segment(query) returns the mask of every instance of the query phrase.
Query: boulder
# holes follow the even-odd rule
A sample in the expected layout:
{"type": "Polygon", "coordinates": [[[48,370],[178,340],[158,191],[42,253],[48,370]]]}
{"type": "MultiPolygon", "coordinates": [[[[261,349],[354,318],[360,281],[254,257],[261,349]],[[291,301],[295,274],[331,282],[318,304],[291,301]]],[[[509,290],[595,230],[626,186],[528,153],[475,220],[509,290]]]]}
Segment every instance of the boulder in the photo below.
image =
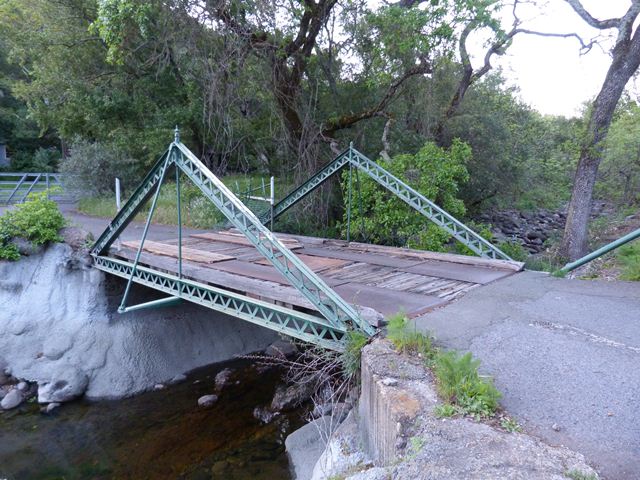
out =
{"type": "Polygon", "coordinates": [[[293,473],[293,478],[297,480],[308,480],[312,477],[315,465],[325,449],[326,441],[331,423],[330,417],[321,417],[295,431],[288,436],[285,441],[285,445],[287,453],[293,473]]]}
{"type": "Polygon", "coordinates": [[[315,383],[312,379],[308,379],[287,387],[283,386],[278,387],[271,403],[271,410],[276,411],[285,411],[290,410],[310,399],[315,389],[315,383]]]}
{"type": "Polygon", "coordinates": [[[11,241],[18,249],[21,255],[28,256],[36,255],[42,252],[44,247],[41,245],[37,246],[33,244],[30,240],[20,237],[14,237],[11,241]]]}
{"type": "Polygon", "coordinates": [[[218,399],[218,395],[209,394],[211,395],[207,395],[201,396],[198,400],[198,406],[203,407],[209,407],[216,403],[218,399]]]}
{"type": "Polygon", "coordinates": [[[59,232],[65,243],[72,247],[73,250],[77,250],[86,249],[90,245],[93,240],[92,234],[78,227],[69,226],[64,228],[59,232]]]}
{"type": "Polygon", "coordinates": [[[217,390],[220,390],[228,383],[231,376],[233,372],[233,370],[228,368],[225,368],[216,375],[215,380],[215,386],[217,390]]]}
{"type": "Polygon", "coordinates": [[[17,389],[12,389],[6,394],[0,403],[0,405],[3,409],[7,410],[15,408],[21,404],[24,399],[22,393],[17,389]]]}

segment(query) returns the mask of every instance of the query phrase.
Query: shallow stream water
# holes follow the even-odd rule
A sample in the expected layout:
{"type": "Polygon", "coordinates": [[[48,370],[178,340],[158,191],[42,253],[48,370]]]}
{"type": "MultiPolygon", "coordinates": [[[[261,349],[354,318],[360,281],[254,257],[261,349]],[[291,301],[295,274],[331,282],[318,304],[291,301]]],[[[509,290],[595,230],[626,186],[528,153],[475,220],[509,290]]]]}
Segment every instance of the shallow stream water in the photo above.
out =
{"type": "Polygon", "coordinates": [[[289,433],[303,425],[304,408],[279,415],[270,424],[264,424],[252,416],[254,407],[269,405],[282,374],[276,369],[262,371],[243,359],[196,370],[184,382],[128,399],[96,402],[78,401],[63,405],[49,415],[41,414],[37,403],[27,403],[15,410],[0,414],[0,479],[20,480],[127,479],[174,479],[277,480],[290,478],[289,466],[284,449],[284,440],[289,433]],[[220,391],[217,403],[208,409],[197,406],[199,396],[215,393],[214,377],[222,368],[233,368],[233,373],[228,384],[220,391]]]}

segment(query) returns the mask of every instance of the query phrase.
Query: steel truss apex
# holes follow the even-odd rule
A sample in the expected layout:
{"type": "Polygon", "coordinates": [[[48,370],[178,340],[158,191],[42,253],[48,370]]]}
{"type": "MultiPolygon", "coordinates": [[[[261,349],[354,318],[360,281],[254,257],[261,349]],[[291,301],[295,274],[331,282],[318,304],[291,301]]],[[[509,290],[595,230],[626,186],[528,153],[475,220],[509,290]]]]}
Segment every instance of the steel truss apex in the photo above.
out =
{"type": "Polygon", "coordinates": [[[494,245],[441,208],[414,189],[351,146],[340,154],[331,162],[286,196],[274,206],[272,215],[268,217],[264,215],[260,218],[264,222],[277,218],[317,188],[323,183],[348,165],[356,168],[366,174],[380,185],[402,200],[415,210],[447,232],[464,245],[481,257],[511,261],[510,257],[494,245]]]}

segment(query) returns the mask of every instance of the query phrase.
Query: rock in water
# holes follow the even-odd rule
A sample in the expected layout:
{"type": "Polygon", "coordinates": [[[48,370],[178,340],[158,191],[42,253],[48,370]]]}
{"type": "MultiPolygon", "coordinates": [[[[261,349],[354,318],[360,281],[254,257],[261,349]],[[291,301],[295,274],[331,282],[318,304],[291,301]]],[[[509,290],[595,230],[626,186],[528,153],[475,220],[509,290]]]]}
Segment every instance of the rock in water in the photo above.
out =
{"type": "Polygon", "coordinates": [[[22,393],[18,389],[13,389],[7,393],[0,403],[1,407],[6,410],[12,409],[18,406],[22,403],[23,399],[22,393]]]}
{"type": "Polygon", "coordinates": [[[199,398],[198,401],[198,405],[201,407],[209,407],[216,403],[218,399],[217,395],[210,394],[212,395],[205,395],[199,398]]]}
{"type": "Polygon", "coordinates": [[[307,381],[300,381],[302,382],[285,388],[281,386],[277,389],[271,404],[271,410],[276,411],[285,411],[290,410],[301,404],[309,399],[313,393],[315,386],[315,382],[310,379],[307,381]]]}
{"type": "Polygon", "coordinates": [[[223,388],[228,382],[230,377],[233,372],[234,371],[228,368],[225,368],[216,375],[215,380],[215,386],[217,390],[219,390],[223,388]]]}

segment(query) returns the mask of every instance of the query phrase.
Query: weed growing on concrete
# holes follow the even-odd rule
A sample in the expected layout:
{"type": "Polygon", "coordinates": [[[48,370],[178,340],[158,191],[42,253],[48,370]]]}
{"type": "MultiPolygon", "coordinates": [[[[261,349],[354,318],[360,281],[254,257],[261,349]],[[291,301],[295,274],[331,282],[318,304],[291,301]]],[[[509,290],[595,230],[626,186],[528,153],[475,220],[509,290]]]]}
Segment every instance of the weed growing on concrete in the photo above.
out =
{"type": "Polygon", "coordinates": [[[439,418],[446,418],[451,417],[459,413],[456,407],[453,405],[447,403],[445,404],[441,404],[437,405],[434,409],[434,414],[439,418]]]}
{"type": "Polygon", "coordinates": [[[510,433],[518,432],[522,432],[522,428],[518,423],[518,422],[513,419],[509,417],[504,417],[501,421],[501,427],[510,433]]]}
{"type": "Polygon", "coordinates": [[[404,314],[400,313],[389,318],[387,329],[387,337],[400,352],[417,354],[424,359],[427,366],[432,368],[436,376],[438,389],[446,404],[436,407],[436,415],[442,417],[448,417],[458,414],[466,414],[478,417],[492,417],[498,407],[498,401],[501,395],[490,379],[482,376],[477,372],[481,361],[473,359],[471,353],[460,355],[455,351],[441,352],[434,346],[431,338],[412,327],[408,318],[404,314]]]}
{"type": "Polygon", "coordinates": [[[573,469],[575,470],[566,471],[565,476],[573,480],[599,480],[599,479],[598,475],[594,474],[589,474],[573,469]]]}
{"type": "Polygon", "coordinates": [[[490,379],[480,376],[478,372],[480,361],[473,359],[471,352],[461,355],[454,351],[440,352],[436,357],[434,372],[436,376],[438,389],[445,401],[457,405],[464,413],[479,417],[492,417],[496,411],[501,394],[495,387],[490,379]]]}
{"type": "Polygon", "coordinates": [[[411,328],[409,319],[401,312],[389,318],[387,328],[387,336],[397,349],[404,353],[413,353],[430,362],[434,359],[437,351],[433,345],[430,337],[416,330],[415,327],[411,328]]]}

